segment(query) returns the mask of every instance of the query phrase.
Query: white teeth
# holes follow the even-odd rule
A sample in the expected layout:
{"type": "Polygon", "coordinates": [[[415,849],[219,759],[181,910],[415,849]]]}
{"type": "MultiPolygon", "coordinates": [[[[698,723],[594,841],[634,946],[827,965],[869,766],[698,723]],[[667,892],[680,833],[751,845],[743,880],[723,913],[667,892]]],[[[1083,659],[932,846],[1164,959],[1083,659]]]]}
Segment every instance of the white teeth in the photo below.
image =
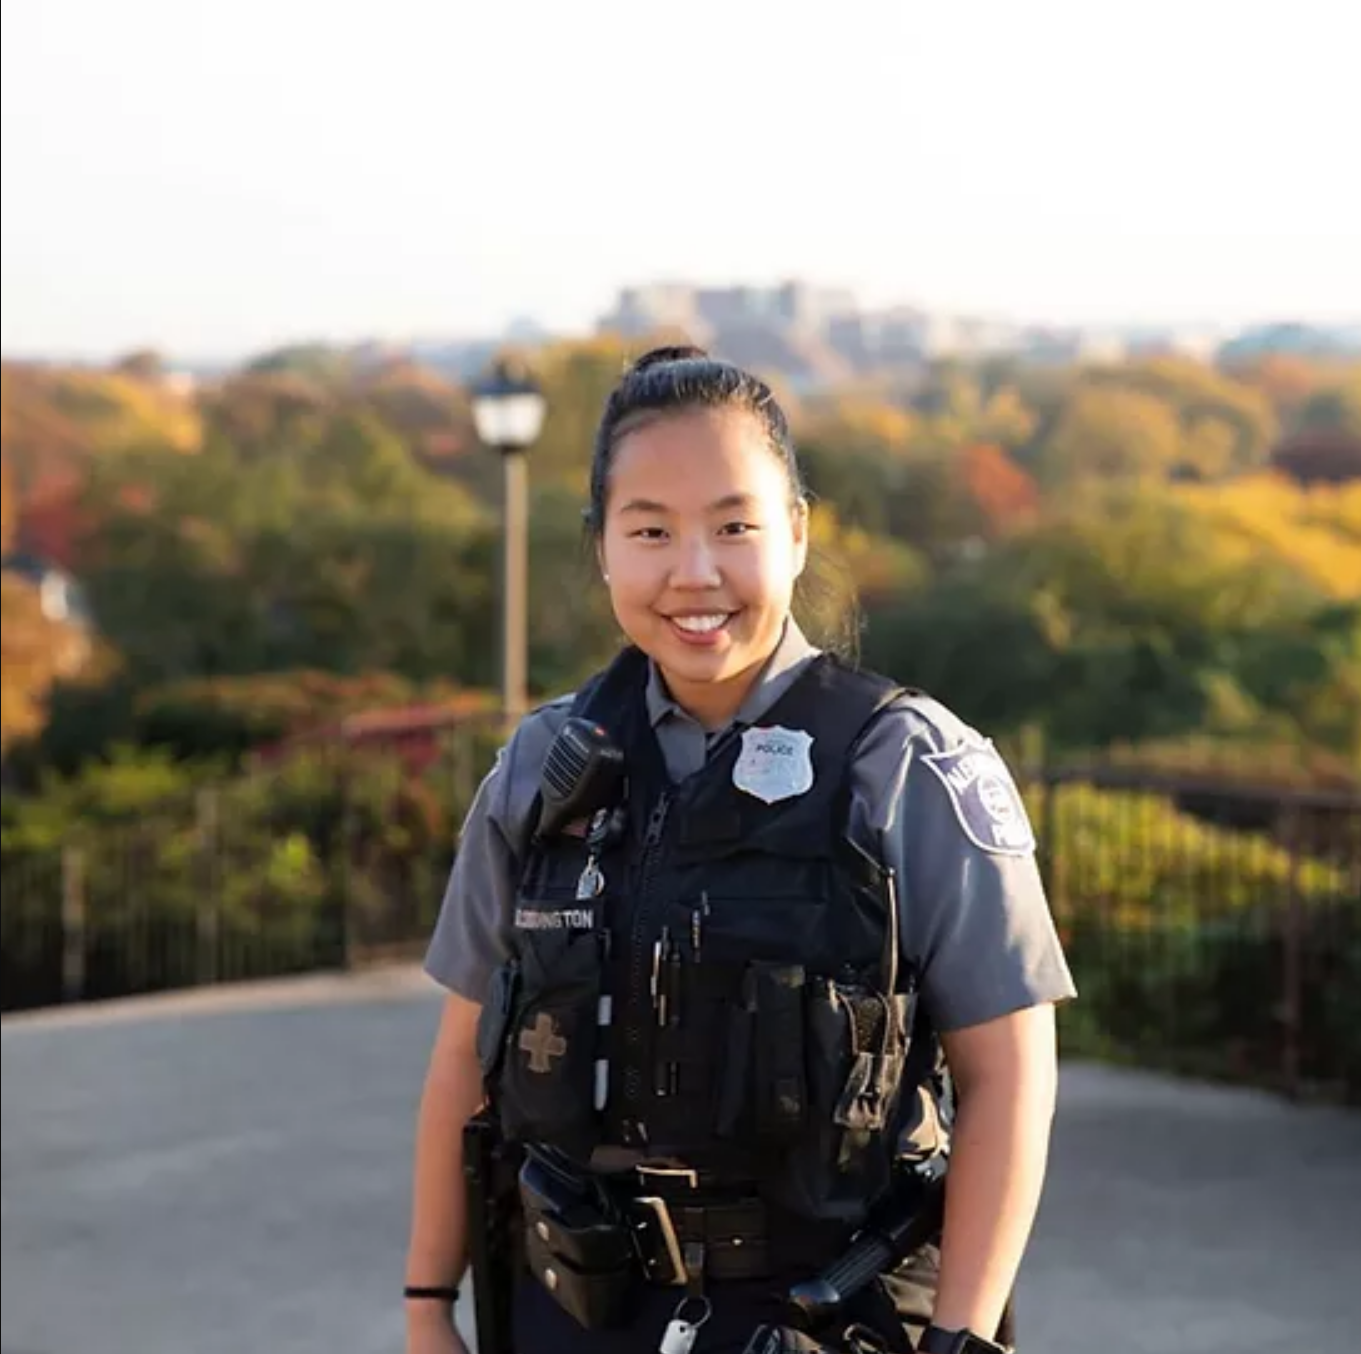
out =
{"type": "Polygon", "coordinates": [[[675,624],[688,632],[699,634],[708,633],[716,630],[726,623],[729,616],[725,613],[702,616],[685,616],[672,618],[675,624]]]}

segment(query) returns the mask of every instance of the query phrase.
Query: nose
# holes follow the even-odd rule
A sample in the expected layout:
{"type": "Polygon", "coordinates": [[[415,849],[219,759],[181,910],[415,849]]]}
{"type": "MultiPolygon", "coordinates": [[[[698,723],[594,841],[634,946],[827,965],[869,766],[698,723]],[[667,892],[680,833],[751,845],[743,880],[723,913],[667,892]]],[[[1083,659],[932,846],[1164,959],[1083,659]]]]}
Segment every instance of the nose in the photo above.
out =
{"type": "Polygon", "coordinates": [[[671,585],[677,588],[694,590],[715,588],[721,583],[720,573],[712,544],[705,533],[696,533],[677,541],[676,552],[671,573],[671,585]]]}

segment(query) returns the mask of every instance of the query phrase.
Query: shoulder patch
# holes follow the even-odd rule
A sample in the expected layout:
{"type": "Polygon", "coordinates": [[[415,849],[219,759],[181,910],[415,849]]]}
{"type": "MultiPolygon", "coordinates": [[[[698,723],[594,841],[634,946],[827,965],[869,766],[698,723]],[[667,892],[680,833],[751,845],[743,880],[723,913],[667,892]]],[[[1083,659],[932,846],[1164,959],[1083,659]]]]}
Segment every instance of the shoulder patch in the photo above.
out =
{"type": "Polygon", "coordinates": [[[925,754],[922,758],[942,783],[959,822],[967,837],[981,849],[993,854],[1028,856],[1036,850],[1036,840],[1023,800],[1007,765],[990,740],[969,741],[944,752],[925,754]]]}

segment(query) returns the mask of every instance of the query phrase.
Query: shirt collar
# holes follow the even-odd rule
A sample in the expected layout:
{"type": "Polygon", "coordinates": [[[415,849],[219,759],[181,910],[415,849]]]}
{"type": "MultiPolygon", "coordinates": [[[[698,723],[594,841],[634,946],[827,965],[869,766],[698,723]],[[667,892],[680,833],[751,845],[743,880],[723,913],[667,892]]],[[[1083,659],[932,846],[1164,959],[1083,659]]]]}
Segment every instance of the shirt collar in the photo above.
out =
{"type": "MultiPolygon", "coordinates": [[[[820,652],[807,638],[791,615],[787,620],[780,640],[735,714],[732,725],[749,726],[762,717],[789,688],[811,660],[820,652]]],[[[655,663],[650,663],[645,699],[650,722],[654,728],[668,718],[693,719],[672,697],[655,663]]]]}

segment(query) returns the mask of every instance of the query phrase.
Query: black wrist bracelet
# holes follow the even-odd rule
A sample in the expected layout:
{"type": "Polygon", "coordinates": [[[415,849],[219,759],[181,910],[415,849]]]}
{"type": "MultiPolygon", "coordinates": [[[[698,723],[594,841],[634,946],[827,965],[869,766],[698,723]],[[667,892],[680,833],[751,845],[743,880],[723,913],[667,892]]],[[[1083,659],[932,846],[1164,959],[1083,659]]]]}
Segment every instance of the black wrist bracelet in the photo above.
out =
{"type": "Polygon", "coordinates": [[[460,1292],[456,1286],[440,1286],[406,1285],[403,1291],[404,1298],[408,1300],[441,1300],[453,1303],[457,1301],[460,1292]]]}

